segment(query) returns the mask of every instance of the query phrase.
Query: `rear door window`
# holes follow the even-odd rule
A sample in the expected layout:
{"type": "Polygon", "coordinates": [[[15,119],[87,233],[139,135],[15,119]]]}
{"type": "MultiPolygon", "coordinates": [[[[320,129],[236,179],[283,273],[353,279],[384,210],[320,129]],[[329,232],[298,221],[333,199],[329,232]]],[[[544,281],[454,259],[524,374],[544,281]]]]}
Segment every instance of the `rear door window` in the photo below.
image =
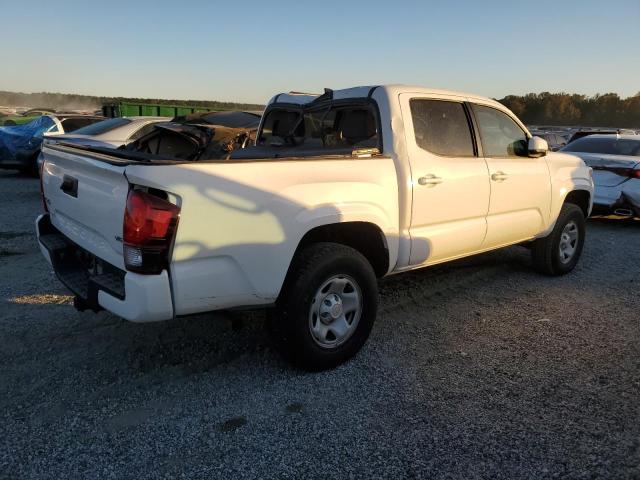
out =
{"type": "MultiPolygon", "coordinates": [[[[126,118],[117,117],[90,124],[74,131],[75,134],[90,135],[100,135],[115,129],[131,123],[131,120],[126,118]]],[[[77,124],[76,119],[67,119],[66,122],[72,122],[71,128],[77,124]]]]}
{"type": "Polygon", "coordinates": [[[458,102],[424,99],[411,99],[410,106],[415,137],[418,147],[441,156],[464,157],[471,157],[475,155],[470,125],[463,104],[458,102]]]}
{"type": "Polygon", "coordinates": [[[73,117],[71,118],[62,119],[61,123],[63,128],[66,133],[75,131],[81,128],[103,120],[98,118],[84,117],[73,117]]]}
{"type": "Polygon", "coordinates": [[[141,138],[146,135],[150,133],[154,130],[155,126],[155,123],[150,123],[146,125],[145,125],[140,128],[129,137],[128,141],[134,141],[141,138]]]}

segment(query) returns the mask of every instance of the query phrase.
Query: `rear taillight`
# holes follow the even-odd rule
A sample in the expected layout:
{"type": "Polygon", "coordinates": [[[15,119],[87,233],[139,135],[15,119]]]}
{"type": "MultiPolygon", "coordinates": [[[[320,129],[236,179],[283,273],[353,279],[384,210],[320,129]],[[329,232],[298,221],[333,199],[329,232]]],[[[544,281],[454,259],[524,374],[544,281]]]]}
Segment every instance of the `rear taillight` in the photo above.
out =
{"type": "Polygon", "coordinates": [[[128,195],[123,226],[123,248],[124,260],[126,269],[137,273],[156,274],[167,268],[169,263],[169,254],[174,238],[180,211],[179,207],[163,199],[143,191],[135,190],[130,190],[128,195]]]}
{"type": "Polygon", "coordinates": [[[43,208],[44,212],[47,213],[49,212],[44,193],[43,182],[43,178],[44,168],[46,160],[43,159],[40,163],[39,166],[39,177],[40,191],[43,208]]]}
{"type": "Polygon", "coordinates": [[[594,167],[594,170],[598,170],[609,171],[618,175],[625,177],[640,179],[640,169],[625,168],[617,167],[594,167]]]}

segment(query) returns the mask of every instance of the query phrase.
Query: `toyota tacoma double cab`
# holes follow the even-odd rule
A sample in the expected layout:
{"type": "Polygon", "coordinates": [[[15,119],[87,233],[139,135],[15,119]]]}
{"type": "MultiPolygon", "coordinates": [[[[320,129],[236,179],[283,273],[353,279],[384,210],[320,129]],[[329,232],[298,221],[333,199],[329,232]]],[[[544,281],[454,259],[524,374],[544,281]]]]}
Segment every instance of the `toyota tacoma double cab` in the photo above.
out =
{"type": "Polygon", "coordinates": [[[61,281],[73,292],[78,309],[106,310],[133,322],[159,321],[201,312],[237,308],[267,308],[269,329],[279,350],[294,364],[309,371],[332,368],[356,354],[368,338],[378,309],[377,279],[515,244],[529,245],[535,268],[548,275],[569,273],[579,260],[585,237],[585,219],[592,209],[593,183],[591,170],[576,156],[548,151],[547,142],[531,135],[515,115],[498,102],[474,95],[409,86],[371,86],[327,91],[320,95],[281,93],[270,100],[260,122],[255,144],[221,159],[194,161],[138,155],[131,152],[60,143],[44,146],[41,182],[45,213],[36,219],[39,246],[61,281]]]}

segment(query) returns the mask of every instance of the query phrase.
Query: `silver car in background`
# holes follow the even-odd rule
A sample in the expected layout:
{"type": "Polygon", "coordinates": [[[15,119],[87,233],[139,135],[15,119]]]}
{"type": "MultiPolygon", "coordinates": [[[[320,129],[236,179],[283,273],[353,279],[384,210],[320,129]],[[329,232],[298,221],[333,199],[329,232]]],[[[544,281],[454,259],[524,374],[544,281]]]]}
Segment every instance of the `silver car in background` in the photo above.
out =
{"type": "Polygon", "coordinates": [[[594,134],[575,140],[566,145],[561,151],[573,154],[580,157],[585,163],[593,169],[593,177],[595,185],[594,200],[594,213],[613,214],[628,217],[640,217],[640,135],[594,134]]]}
{"type": "MultiPolygon", "coordinates": [[[[106,119],[79,129],[69,134],[44,134],[43,144],[66,143],[111,149],[116,149],[127,145],[146,135],[151,132],[157,123],[166,122],[171,119],[168,117],[152,117],[141,116],[137,117],[119,117],[106,119]]],[[[39,170],[42,162],[42,155],[40,154],[37,160],[39,170]]]]}
{"type": "Polygon", "coordinates": [[[55,135],[44,134],[45,143],[60,142],[71,143],[95,147],[116,148],[126,145],[134,141],[152,131],[156,123],[169,121],[170,117],[151,117],[142,116],[138,117],[119,117],[106,119],[79,129],[69,134],[55,135]]]}

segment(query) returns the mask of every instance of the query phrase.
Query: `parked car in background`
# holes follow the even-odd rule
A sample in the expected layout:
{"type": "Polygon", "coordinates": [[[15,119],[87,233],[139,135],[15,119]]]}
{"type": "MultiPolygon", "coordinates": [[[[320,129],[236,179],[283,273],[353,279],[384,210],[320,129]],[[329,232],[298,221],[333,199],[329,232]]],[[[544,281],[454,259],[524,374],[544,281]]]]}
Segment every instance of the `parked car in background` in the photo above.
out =
{"type": "Polygon", "coordinates": [[[574,132],[570,137],[567,143],[570,143],[584,137],[592,135],[605,134],[636,135],[636,131],[629,129],[620,128],[616,129],[614,128],[610,129],[604,128],[583,128],[574,132]]]}
{"type": "Polygon", "coordinates": [[[104,120],[104,117],[72,114],[66,115],[54,115],[47,114],[38,117],[23,125],[0,127],[0,168],[7,169],[16,169],[32,175],[38,175],[37,160],[40,151],[42,142],[45,134],[57,135],[75,131],[85,126],[104,120]]]}
{"type": "MultiPolygon", "coordinates": [[[[119,117],[115,118],[111,118],[86,126],[67,134],[44,134],[43,144],[50,144],[63,142],[73,144],[104,148],[108,149],[124,147],[151,132],[156,124],[171,120],[167,117],[119,117]]],[[[41,153],[38,158],[38,166],[42,161],[41,153]]]]}
{"type": "Polygon", "coordinates": [[[537,136],[546,140],[548,144],[551,151],[557,151],[566,145],[569,134],[562,132],[540,131],[532,130],[531,133],[536,136],[537,136]]]}
{"type": "Polygon", "coordinates": [[[408,86],[369,86],[326,92],[322,95],[280,94],[271,100],[260,123],[256,145],[233,151],[230,158],[203,161],[203,156],[170,160],[139,159],[135,152],[45,144],[42,183],[43,203],[47,211],[36,220],[39,246],[61,281],[76,295],[74,304],[80,309],[107,310],[134,322],[151,322],[201,312],[240,307],[269,308],[269,322],[276,347],[295,365],[310,370],[330,369],[352,357],[367,340],[377,313],[377,278],[524,242],[531,246],[534,267],[548,275],[569,273],[579,260],[585,237],[585,218],[590,213],[593,187],[590,169],[576,156],[549,152],[545,140],[532,136],[512,112],[494,100],[468,94],[408,86]]]}
{"type": "Polygon", "coordinates": [[[140,138],[149,133],[153,130],[155,124],[172,120],[168,117],[148,117],[121,117],[105,119],[98,122],[80,128],[70,133],[61,134],[53,133],[44,133],[44,143],[56,143],[60,142],[73,143],[90,146],[109,148],[118,148],[128,144],[140,138]]]}
{"type": "Polygon", "coordinates": [[[629,135],[595,134],[573,141],[561,150],[579,156],[585,163],[593,169],[593,176],[595,185],[594,200],[594,213],[613,214],[629,217],[633,216],[640,217],[640,135],[629,135]]]}
{"type": "Polygon", "coordinates": [[[4,116],[0,116],[0,126],[8,126],[21,125],[29,122],[40,116],[54,114],[55,112],[54,110],[44,109],[29,109],[19,114],[13,115],[4,116]]]}

